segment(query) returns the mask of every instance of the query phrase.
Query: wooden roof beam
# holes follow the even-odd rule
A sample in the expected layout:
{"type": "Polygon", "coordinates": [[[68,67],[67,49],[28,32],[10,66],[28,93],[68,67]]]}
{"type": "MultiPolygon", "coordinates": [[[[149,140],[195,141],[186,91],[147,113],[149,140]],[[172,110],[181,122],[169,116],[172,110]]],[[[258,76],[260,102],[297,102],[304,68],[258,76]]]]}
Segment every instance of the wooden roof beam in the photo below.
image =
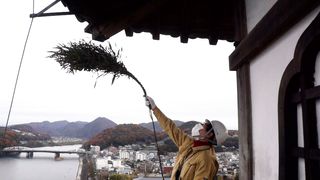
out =
{"type": "Polygon", "coordinates": [[[126,29],[128,26],[132,25],[146,17],[148,14],[153,12],[154,11],[166,2],[167,1],[161,0],[153,0],[145,5],[134,12],[130,14],[129,14],[121,20],[120,21],[111,23],[107,25],[101,25],[93,28],[96,30],[96,31],[107,39],[124,29],[126,29]]]}
{"type": "Polygon", "coordinates": [[[186,34],[181,34],[180,39],[181,43],[188,43],[188,35],[186,34]]]}
{"type": "Polygon", "coordinates": [[[209,40],[209,44],[212,45],[216,45],[218,41],[218,39],[213,37],[210,37],[209,40]]]}
{"type": "Polygon", "coordinates": [[[181,26],[181,30],[180,41],[183,43],[188,43],[189,33],[190,32],[189,25],[189,20],[191,15],[191,11],[190,4],[189,0],[182,0],[181,3],[182,8],[181,9],[181,26]]]}
{"type": "Polygon", "coordinates": [[[160,39],[160,35],[157,31],[157,33],[152,33],[152,36],[153,40],[159,40],[160,39]]]}
{"type": "Polygon", "coordinates": [[[126,28],[125,31],[126,36],[131,37],[133,36],[133,32],[132,28],[126,28]]]}

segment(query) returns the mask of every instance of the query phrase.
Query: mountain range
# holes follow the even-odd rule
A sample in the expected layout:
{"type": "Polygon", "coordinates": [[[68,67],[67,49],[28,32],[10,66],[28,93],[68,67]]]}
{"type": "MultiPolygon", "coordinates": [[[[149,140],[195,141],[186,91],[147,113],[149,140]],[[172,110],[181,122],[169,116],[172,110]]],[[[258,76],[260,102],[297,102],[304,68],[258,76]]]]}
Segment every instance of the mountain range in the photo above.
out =
{"type": "MultiPolygon", "coordinates": [[[[118,125],[113,121],[107,118],[103,117],[99,117],[90,122],[85,122],[81,121],[71,122],[65,120],[52,122],[47,121],[39,122],[33,122],[29,123],[10,126],[11,129],[16,129],[21,130],[26,132],[37,133],[44,135],[48,135],[52,137],[69,137],[85,139],[89,140],[103,132],[103,134],[111,134],[106,130],[111,129],[118,128],[118,125]]],[[[194,121],[182,122],[183,121],[174,120],[175,124],[182,129],[188,134],[191,134],[191,130],[194,125],[199,122],[194,121]]],[[[150,133],[148,132],[144,132],[146,129],[153,133],[153,126],[152,121],[148,123],[144,123],[134,124],[142,128],[138,128],[135,126],[131,127],[134,129],[143,131],[145,135],[150,133]]],[[[165,135],[163,135],[162,129],[157,121],[155,121],[154,124],[156,132],[163,137],[165,141],[169,138],[165,135]]],[[[127,137],[131,133],[129,128],[120,126],[122,127],[121,131],[128,130],[128,132],[124,133],[127,137]]],[[[116,131],[109,130],[114,133],[116,131]]],[[[101,134],[100,136],[98,139],[101,139],[101,134]]],[[[133,135],[136,136],[136,134],[133,135]]]]}
{"type": "Polygon", "coordinates": [[[52,122],[47,121],[39,122],[33,122],[24,124],[20,124],[11,126],[9,128],[16,129],[23,126],[25,128],[29,126],[30,127],[35,131],[39,133],[46,134],[57,137],[71,137],[87,139],[91,138],[105,129],[112,128],[116,126],[117,124],[110,120],[104,117],[99,117],[97,118],[91,122],[75,121],[77,122],[69,122],[65,120],[52,122]]]}
{"type": "MultiPolygon", "coordinates": [[[[118,125],[110,119],[103,117],[99,117],[90,122],[76,121],[78,122],[69,122],[65,120],[52,122],[47,121],[39,122],[34,122],[10,126],[10,129],[13,130],[11,134],[13,134],[12,145],[19,143],[14,141],[14,139],[27,140],[42,140],[51,139],[51,137],[71,137],[85,139],[89,140],[83,145],[99,145],[102,147],[106,147],[110,145],[114,145],[116,146],[137,143],[143,143],[148,144],[154,141],[153,126],[152,122],[137,124],[122,124],[118,125]],[[20,131],[24,134],[32,133],[36,135],[36,139],[30,139],[30,137],[15,134],[20,131]]],[[[173,152],[177,151],[177,148],[167,135],[162,130],[157,121],[155,121],[154,124],[158,138],[162,145],[159,147],[161,151],[173,152]]],[[[181,121],[174,121],[176,125],[188,134],[191,134],[191,129],[199,122],[193,121],[183,122],[181,121]]],[[[231,129],[229,141],[226,141],[225,145],[232,146],[237,146],[238,141],[237,136],[239,131],[231,129]]],[[[1,127],[0,129],[0,135],[1,133],[1,127]]],[[[0,140],[0,146],[1,144],[1,138],[0,140]]]]}
{"type": "MultiPolygon", "coordinates": [[[[34,131],[38,133],[45,134],[54,137],[72,137],[76,138],[89,139],[106,129],[113,128],[118,125],[110,119],[103,117],[99,117],[90,122],[78,121],[74,122],[70,122],[66,120],[57,121],[51,122],[47,121],[39,122],[35,122],[13,125],[9,128],[16,129],[21,129],[25,131],[34,131]]],[[[152,131],[153,131],[153,126],[152,121],[148,123],[143,123],[137,124],[143,127],[152,131]]],[[[155,121],[154,124],[156,132],[161,132],[162,129],[157,121],[155,121]]],[[[179,126],[185,122],[180,121],[176,120],[174,122],[179,126]]]]}

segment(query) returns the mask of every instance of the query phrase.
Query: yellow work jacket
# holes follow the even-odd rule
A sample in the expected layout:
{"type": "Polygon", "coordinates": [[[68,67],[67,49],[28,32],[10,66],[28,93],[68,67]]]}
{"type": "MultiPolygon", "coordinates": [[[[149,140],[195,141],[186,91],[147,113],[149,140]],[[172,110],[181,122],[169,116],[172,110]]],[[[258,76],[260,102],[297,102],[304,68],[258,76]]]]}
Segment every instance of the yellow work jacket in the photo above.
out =
{"type": "Polygon", "coordinates": [[[193,147],[193,139],[180,129],[175,124],[172,120],[168,118],[156,107],[153,111],[160,125],[163,129],[169,136],[177,146],[179,150],[176,159],[175,164],[173,168],[171,176],[171,180],[176,180],[176,173],[180,168],[180,176],[179,180],[212,180],[216,174],[219,166],[216,157],[213,147],[208,145],[202,146],[193,147]]]}

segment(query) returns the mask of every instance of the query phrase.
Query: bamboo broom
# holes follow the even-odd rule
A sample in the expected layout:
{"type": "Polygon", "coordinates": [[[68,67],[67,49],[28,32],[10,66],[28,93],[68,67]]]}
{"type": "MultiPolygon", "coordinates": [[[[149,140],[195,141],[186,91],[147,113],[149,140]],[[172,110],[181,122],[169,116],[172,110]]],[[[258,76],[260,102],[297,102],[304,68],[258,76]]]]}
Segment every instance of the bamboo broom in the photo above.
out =
{"type": "MultiPolygon", "coordinates": [[[[112,83],[114,83],[115,79],[121,76],[126,76],[133,79],[139,84],[143,91],[145,97],[148,97],[145,89],[141,83],[132,73],[128,71],[123,63],[119,60],[121,57],[122,49],[115,51],[112,47],[110,43],[105,48],[101,45],[96,45],[91,42],[87,42],[82,40],[78,42],[71,42],[68,44],[60,44],[55,47],[55,51],[49,51],[50,55],[47,57],[53,58],[61,65],[62,69],[66,69],[68,73],[74,73],[77,71],[85,71],[101,73],[97,78],[110,74],[113,74],[112,83]]],[[[159,147],[157,142],[157,138],[154,123],[151,112],[151,107],[149,104],[149,111],[153,126],[154,136],[158,153],[161,174],[163,179],[164,179],[161,160],[159,152],[159,147]]]]}

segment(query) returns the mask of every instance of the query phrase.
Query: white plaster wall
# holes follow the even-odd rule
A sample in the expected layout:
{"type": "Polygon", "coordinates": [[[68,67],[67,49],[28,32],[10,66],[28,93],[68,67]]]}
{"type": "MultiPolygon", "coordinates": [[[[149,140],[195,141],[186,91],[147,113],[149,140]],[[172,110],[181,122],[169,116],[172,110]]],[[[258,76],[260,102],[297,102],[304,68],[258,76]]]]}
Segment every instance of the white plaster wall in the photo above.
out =
{"type": "MultiPolygon", "coordinates": [[[[303,123],[302,110],[302,106],[303,105],[299,104],[297,106],[297,120],[298,138],[298,147],[304,147],[303,129],[303,123]]],[[[305,160],[303,158],[299,158],[298,163],[298,172],[299,180],[304,180],[305,178],[305,160]]]]}
{"type": "Polygon", "coordinates": [[[306,179],[305,175],[306,177],[305,170],[305,159],[301,158],[299,158],[298,161],[298,167],[299,165],[298,174],[299,180],[304,180],[306,179]]]}
{"type": "Polygon", "coordinates": [[[297,122],[298,138],[298,147],[302,147],[302,148],[304,147],[304,143],[303,128],[303,119],[302,108],[301,104],[298,104],[297,107],[297,122]]]}
{"type": "Polygon", "coordinates": [[[254,27],[263,17],[271,8],[277,1],[278,0],[245,0],[246,5],[247,23],[247,27],[249,33],[254,27]]]}
{"type": "Polygon", "coordinates": [[[278,170],[279,166],[278,161],[279,154],[278,149],[278,93],[282,76],[289,62],[292,60],[296,43],[303,32],[319,12],[320,8],[317,8],[303,20],[297,24],[289,31],[258,56],[251,62],[250,66],[252,105],[252,124],[253,130],[252,134],[253,138],[253,156],[254,160],[253,167],[255,180],[271,180],[278,179],[278,170]]]}

